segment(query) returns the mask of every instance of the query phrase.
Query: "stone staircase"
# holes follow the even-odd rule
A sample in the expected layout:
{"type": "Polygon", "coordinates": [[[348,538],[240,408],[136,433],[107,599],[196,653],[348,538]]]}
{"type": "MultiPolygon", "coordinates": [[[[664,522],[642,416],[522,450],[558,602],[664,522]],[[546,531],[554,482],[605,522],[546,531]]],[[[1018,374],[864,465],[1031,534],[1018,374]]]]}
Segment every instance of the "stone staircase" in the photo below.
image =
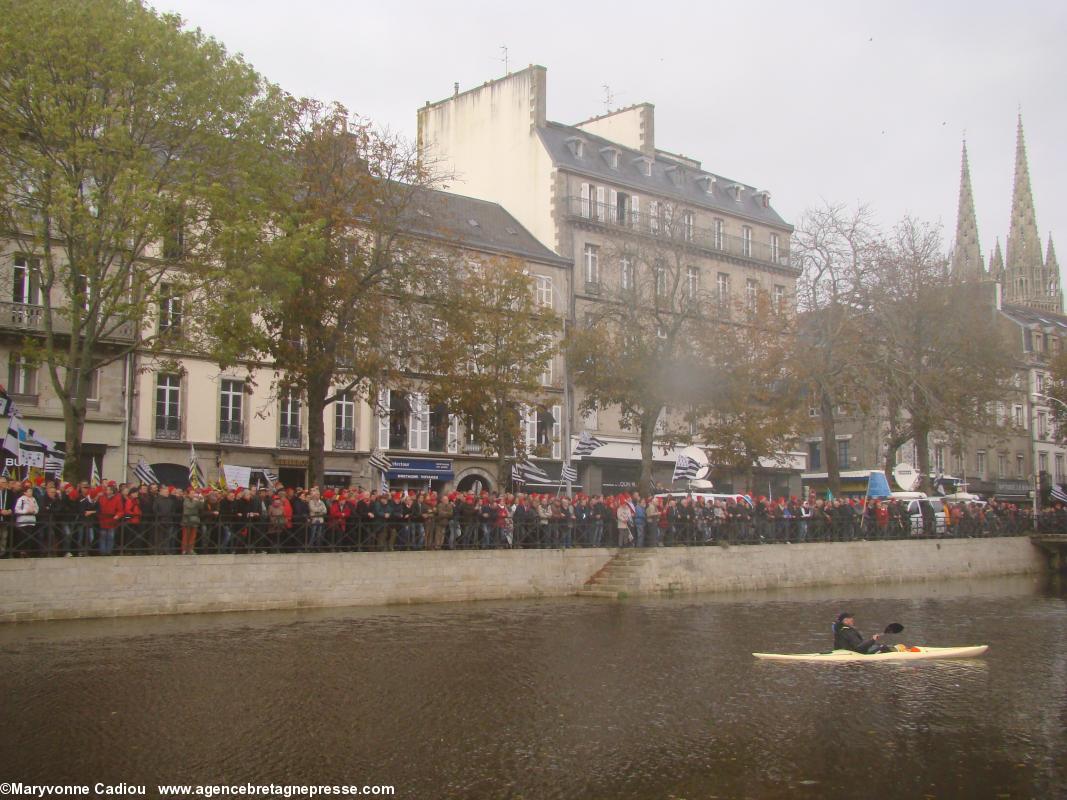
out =
{"type": "Polygon", "coordinates": [[[582,589],[578,590],[577,595],[583,597],[618,599],[640,592],[642,585],[641,576],[647,563],[653,556],[653,551],[641,549],[622,549],[602,568],[587,581],[582,589]]]}

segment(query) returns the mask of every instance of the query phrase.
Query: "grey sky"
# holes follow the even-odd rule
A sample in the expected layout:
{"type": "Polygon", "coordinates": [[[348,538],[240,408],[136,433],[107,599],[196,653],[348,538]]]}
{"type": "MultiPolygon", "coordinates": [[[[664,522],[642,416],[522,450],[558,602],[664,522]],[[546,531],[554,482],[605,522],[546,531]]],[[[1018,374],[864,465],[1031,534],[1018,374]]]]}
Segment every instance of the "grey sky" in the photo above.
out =
{"type": "Polygon", "coordinates": [[[982,248],[987,264],[994,237],[1006,237],[1009,220],[1017,111],[1022,108],[1039,231],[1059,240],[1059,261],[1067,262],[1067,147],[1067,110],[1062,83],[1067,73],[1067,2],[781,2],[569,3],[511,4],[487,1],[378,3],[313,0],[159,0],[158,9],[177,12],[245,57],[261,72],[293,93],[340,101],[359,114],[414,138],[417,106],[450,95],[455,80],[463,90],[504,73],[500,45],[507,45],[512,70],[534,62],[548,67],[548,117],[572,123],[604,112],[606,83],[619,107],[645,101],[655,103],[657,146],[699,158],[706,169],[771,190],[774,206],[790,221],[821,200],[870,203],[883,225],[909,214],[944,223],[947,241],[954,234],[962,135],[966,129],[982,248]]]}

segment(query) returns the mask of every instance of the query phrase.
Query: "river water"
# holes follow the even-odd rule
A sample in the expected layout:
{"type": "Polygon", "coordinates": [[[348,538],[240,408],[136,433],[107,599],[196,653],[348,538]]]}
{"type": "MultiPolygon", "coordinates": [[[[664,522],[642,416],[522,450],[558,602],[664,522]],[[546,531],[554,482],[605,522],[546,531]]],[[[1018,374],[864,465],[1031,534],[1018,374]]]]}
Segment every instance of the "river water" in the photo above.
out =
{"type": "Polygon", "coordinates": [[[1067,798],[1067,591],[1056,579],[1015,578],[951,583],[628,600],[617,603],[583,599],[346,610],[20,624],[0,627],[0,781],[147,784],[151,796],[157,783],[392,784],[399,798],[1067,798]],[[828,648],[831,618],[843,608],[857,613],[857,627],[869,633],[897,620],[907,628],[898,641],[939,645],[990,644],[982,659],[912,664],[814,665],[756,662],[751,651],[804,652],[828,648]]]}

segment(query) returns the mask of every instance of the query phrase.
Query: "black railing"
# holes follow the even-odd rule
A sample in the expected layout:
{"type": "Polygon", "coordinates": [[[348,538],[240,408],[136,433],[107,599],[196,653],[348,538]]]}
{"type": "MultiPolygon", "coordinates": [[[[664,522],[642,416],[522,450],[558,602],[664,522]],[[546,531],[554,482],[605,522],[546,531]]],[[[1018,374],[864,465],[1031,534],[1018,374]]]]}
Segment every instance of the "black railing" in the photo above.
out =
{"type": "Polygon", "coordinates": [[[342,428],[334,429],[334,441],[333,450],[355,450],[355,433],[354,429],[342,428]]]}
{"type": "Polygon", "coordinates": [[[286,425],[282,424],[279,430],[279,447],[284,448],[301,449],[303,441],[301,427],[297,425],[286,425]]]}
{"type": "Polygon", "coordinates": [[[176,416],[157,416],[155,418],[155,439],[168,440],[181,440],[181,424],[180,417],[176,416]]]}
{"type": "Polygon", "coordinates": [[[922,522],[905,520],[879,527],[858,517],[850,520],[764,519],[746,516],[663,519],[655,518],[620,528],[613,517],[581,519],[522,514],[505,521],[484,521],[474,509],[446,519],[429,512],[424,518],[412,519],[405,514],[384,520],[327,519],[323,522],[221,516],[206,510],[199,525],[183,526],[180,516],[125,521],[108,530],[78,517],[51,517],[30,525],[0,524],[0,558],[108,555],[170,555],[186,551],[198,553],[263,553],[407,550],[528,549],[551,548],[697,546],[916,539],[977,538],[1030,535],[1035,530],[1045,533],[1067,533],[1067,514],[1040,515],[1035,526],[1029,513],[964,520],[947,530],[942,526],[924,527],[922,522]]]}
{"type": "Polygon", "coordinates": [[[243,443],[243,429],[242,422],[238,420],[223,420],[220,422],[219,443],[225,443],[238,444],[243,443]]]}

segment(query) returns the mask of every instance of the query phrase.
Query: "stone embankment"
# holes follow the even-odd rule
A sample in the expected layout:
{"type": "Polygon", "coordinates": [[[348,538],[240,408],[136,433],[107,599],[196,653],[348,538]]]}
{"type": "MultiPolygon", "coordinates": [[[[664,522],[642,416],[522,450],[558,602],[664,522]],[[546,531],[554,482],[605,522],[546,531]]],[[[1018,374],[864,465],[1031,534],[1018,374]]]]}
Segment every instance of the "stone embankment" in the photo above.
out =
{"type": "Polygon", "coordinates": [[[793,544],[723,547],[686,547],[633,550],[600,549],[256,555],[225,555],[8,559],[0,562],[0,621],[12,621],[186,613],[575,596],[608,598],[683,592],[731,591],[855,584],[862,582],[899,582],[1038,573],[1048,569],[1044,555],[1025,537],[986,539],[793,544]]]}

